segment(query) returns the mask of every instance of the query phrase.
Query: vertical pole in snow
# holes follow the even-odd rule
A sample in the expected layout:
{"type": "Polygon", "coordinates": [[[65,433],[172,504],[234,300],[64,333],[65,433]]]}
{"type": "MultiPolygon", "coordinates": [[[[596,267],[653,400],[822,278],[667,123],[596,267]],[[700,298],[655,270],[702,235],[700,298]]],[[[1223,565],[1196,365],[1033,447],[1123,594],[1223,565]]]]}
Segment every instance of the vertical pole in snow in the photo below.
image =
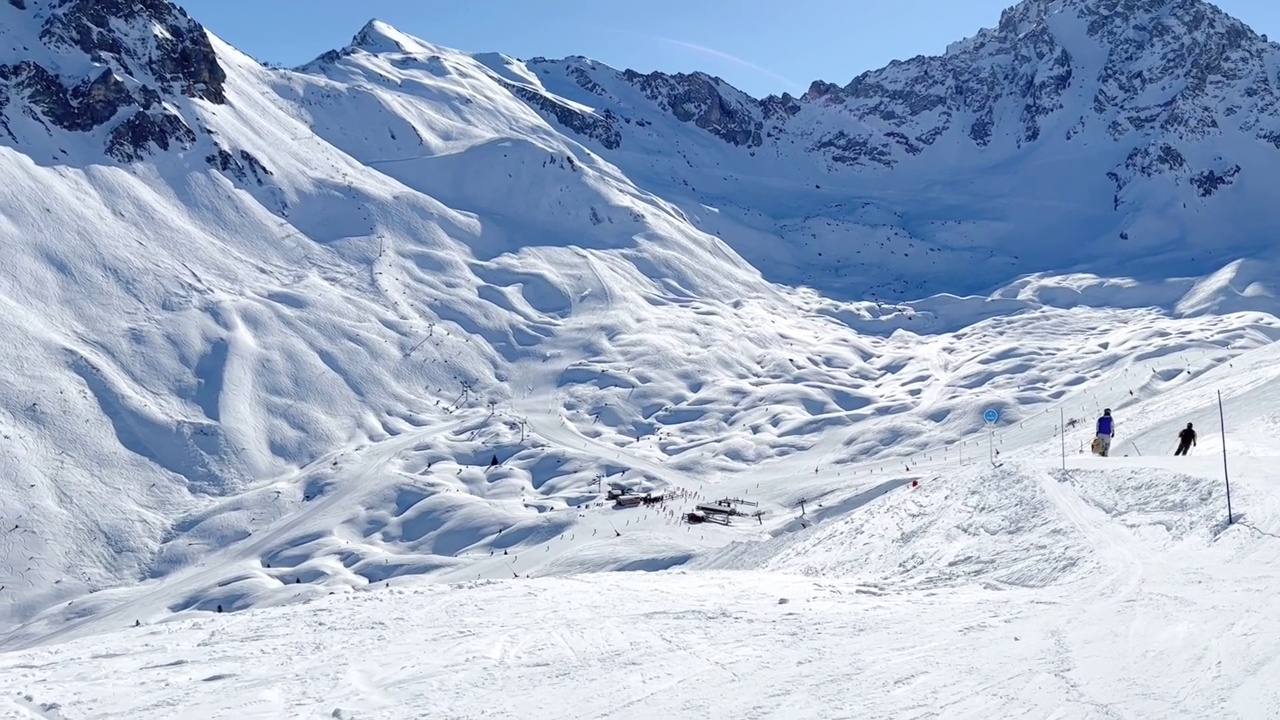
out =
{"type": "Polygon", "coordinates": [[[1217,394],[1220,414],[1220,427],[1223,449],[1224,480],[1226,487],[1226,493],[1228,512],[1228,524],[1234,524],[1233,515],[1231,506],[1230,491],[1225,434],[1225,425],[1221,395],[1220,389],[1217,394]]]}
{"type": "Polygon", "coordinates": [[[1062,466],[1064,473],[1066,469],[1065,423],[1065,418],[1064,411],[1060,406],[1060,432],[1062,452],[1062,466]]]}

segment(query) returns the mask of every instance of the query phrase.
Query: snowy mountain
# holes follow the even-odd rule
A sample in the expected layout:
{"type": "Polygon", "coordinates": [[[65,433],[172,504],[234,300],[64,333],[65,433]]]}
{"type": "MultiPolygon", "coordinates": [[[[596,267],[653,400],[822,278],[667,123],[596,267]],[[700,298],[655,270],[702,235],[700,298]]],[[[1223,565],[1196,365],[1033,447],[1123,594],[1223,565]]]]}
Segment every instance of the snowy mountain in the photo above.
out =
{"type": "Polygon", "coordinates": [[[1280,107],[1276,106],[1280,47],[1201,0],[1027,0],[1006,11],[996,27],[954,44],[941,56],[918,57],[862,74],[844,86],[816,81],[804,96],[754,99],[705,74],[667,76],[620,72],[583,58],[527,63],[539,82],[516,83],[515,93],[643,182],[674,189],[686,206],[712,205],[721,215],[707,225],[775,280],[810,283],[847,297],[913,298],[934,292],[986,292],[1015,275],[1053,268],[1111,275],[1119,269],[1150,279],[1200,273],[1190,268],[1218,267],[1240,257],[1274,259],[1274,218],[1265,207],[1280,164],[1280,107]],[[782,261],[750,233],[724,223],[725,217],[788,241],[798,254],[793,263],[782,261]],[[962,279],[953,272],[958,262],[967,269],[962,279]]]}
{"type": "MultiPolygon", "coordinates": [[[[1057,537],[1082,518],[1090,538],[1116,533],[1069,495],[1040,496],[1069,417],[1075,463],[1094,412],[1115,407],[1135,455],[1163,443],[1187,413],[1206,414],[1209,390],[1224,390],[1234,415],[1267,427],[1272,343],[1279,335],[1271,237],[1275,48],[1209,5],[1195,2],[1027,2],[939,58],[914,58],[839,86],[817,83],[805,97],[753,99],[706,75],[640,75],[579,58],[525,61],[440,48],[374,20],[346,46],[293,71],[267,67],[220,41],[168,1],[7,0],[0,14],[0,348],[0,649],[21,649],[142,624],[211,622],[210,616],[390,586],[419,596],[412,579],[461,584],[627,570],[845,575],[838,548],[873,554],[878,585],[908,566],[903,593],[962,582],[1052,586],[1070,572],[987,573],[948,549],[950,526],[971,527],[973,554],[987,551],[980,530],[1008,526],[1025,506],[1057,537]],[[727,495],[756,503],[727,527],[682,523],[694,505],[727,495]],[[1002,479],[973,469],[1000,449],[1026,505],[994,507],[985,499],[1002,479]],[[903,518],[900,497],[941,504],[961,496],[977,520],[903,518]],[[664,495],[664,503],[616,511],[605,497],[611,485],[664,495]],[[903,553],[893,523],[907,520],[937,551],[903,553]],[[905,496],[907,483],[952,475],[958,485],[905,496]],[[1002,414],[994,436],[980,418],[989,406],[1002,414]]],[[[1159,483],[1197,512],[1217,497],[1202,476],[1218,467],[1204,458],[1192,477],[1164,467],[1159,483]]],[[[1090,543],[1053,544],[1021,524],[1015,544],[1040,560],[1062,551],[1086,566],[1090,543]]],[[[1164,507],[1150,497],[1136,533],[1158,532],[1164,507]]],[[[1085,489],[1104,515],[1124,515],[1101,490],[1110,474],[1085,489]]],[[[1247,433],[1227,438],[1264,456],[1272,447],[1247,433]]],[[[1272,518],[1260,483],[1251,488],[1257,520],[1272,518]]],[[[14,712],[53,712],[22,694],[14,712]]],[[[5,667],[36,683],[22,654],[5,667]]],[[[1223,529],[1192,537],[1211,545],[1223,529]]]]}

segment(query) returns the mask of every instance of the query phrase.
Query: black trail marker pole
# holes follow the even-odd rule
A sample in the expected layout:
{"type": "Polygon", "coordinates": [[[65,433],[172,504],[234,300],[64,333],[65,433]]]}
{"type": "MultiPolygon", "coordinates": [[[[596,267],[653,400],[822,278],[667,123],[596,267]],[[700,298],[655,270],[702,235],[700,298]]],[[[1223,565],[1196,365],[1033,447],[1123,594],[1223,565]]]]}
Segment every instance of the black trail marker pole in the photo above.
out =
{"type": "Polygon", "coordinates": [[[1062,448],[1062,466],[1065,473],[1066,467],[1065,430],[1065,417],[1063,409],[1060,406],[1060,433],[1062,448]]]}
{"type": "Polygon", "coordinates": [[[1217,394],[1220,414],[1220,429],[1223,447],[1222,447],[1224,471],[1224,480],[1226,487],[1226,493],[1228,512],[1228,524],[1234,524],[1233,516],[1231,504],[1229,478],[1227,459],[1227,454],[1225,436],[1225,425],[1221,395],[1220,389],[1217,394]]]}

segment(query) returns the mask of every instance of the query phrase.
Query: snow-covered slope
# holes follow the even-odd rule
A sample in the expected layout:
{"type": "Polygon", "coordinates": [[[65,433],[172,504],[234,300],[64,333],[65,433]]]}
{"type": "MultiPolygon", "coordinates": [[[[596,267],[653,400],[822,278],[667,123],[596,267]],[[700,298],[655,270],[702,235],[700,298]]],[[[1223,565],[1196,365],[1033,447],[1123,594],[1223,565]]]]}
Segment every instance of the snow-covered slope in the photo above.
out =
{"type": "MultiPolygon", "coordinates": [[[[0,324],[0,642],[9,649],[172,618],[313,599],[414,574],[446,582],[696,565],[797,570],[776,543],[818,521],[841,522],[876,499],[988,452],[980,410],[1001,409],[1000,449],[1023,452],[1018,498],[1037,503],[1060,412],[1087,425],[1102,405],[1137,414],[1205,378],[1280,337],[1266,234],[1274,212],[1259,195],[1271,155],[1250,151],[1239,181],[1170,214],[1188,189],[1154,178],[1117,210],[1089,172],[1137,136],[1108,137],[1096,156],[1041,139],[971,148],[955,123],[926,152],[877,167],[841,166],[802,133],[866,126],[872,118],[830,98],[752,100],[705,76],[641,78],[580,60],[552,63],[449,51],[372,21],[349,46],[293,71],[266,68],[217,39],[167,2],[12,1],[0,4],[0,324]],[[724,494],[750,499],[763,514],[727,527],[682,525],[682,512],[724,494]],[[1102,231],[1163,217],[1189,225],[1101,255],[1102,231]],[[668,493],[666,503],[622,511],[603,502],[610,483],[668,493]],[[733,130],[739,111],[787,124],[789,136],[733,130]],[[670,94],[679,87],[715,90],[715,107],[670,94]],[[1202,231],[1222,222],[1215,245],[1202,231]]],[[[1006,29],[960,45],[946,57],[963,65],[1016,41],[1006,29]]],[[[1186,140],[1188,159],[1243,138],[1235,126],[1186,140]]],[[[1032,23],[1043,35],[1094,7],[1062,3],[1032,23]]],[[[953,491],[970,500],[990,493],[1000,478],[975,473],[953,491]]],[[[1233,122],[1269,123],[1263,106],[1234,112],[1233,122]]],[[[1054,506],[1040,503],[1037,516],[1061,528],[1054,506]]],[[[1093,122],[1076,137],[1103,143],[1093,122]]],[[[1236,25],[1200,27],[1209,40],[1236,25]]],[[[1051,553],[1039,538],[1016,546],[1051,553]]],[[[811,551],[826,573],[845,572],[811,551]]],[[[902,562],[890,548],[876,562],[902,562]]]]}
{"type": "MultiPolygon", "coordinates": [[[[1103,459],[1068,454],[1066,472],[1058,468],[1058,438],[1032,436],[1053,426],[1029,422],[1016,450],[1014,429],[1004,433],[1003,467],[952,458],[924,470],[918,487],[898,487],[857,508],[853,502],[815,526],[699,554],[682,568],[662,573],[609,573],[472,580],[446,586],[408,581],[380,584],[298,605],[226,615],[161,616],[138,627],[123,613],[104,636],[0,655],[1,707],[19,717],[127,716],[132,717],[526,717],[531,713],[566,718],[739,717],[1271,717],[1280,711],[1280,631],[1273,611],[1280,498],[1270,476],[1276,459],[1277,350],[1270,345],[1164,392],[1131,402],[1119,414],[1118,430],[1147,452],[1103,459]],[[1215,390],[1224,393],[1236,524],[1227,527],[1215,390]],[[1170,458],[1167,446],[1184,418],[1195,418],[1201,441],[1187,458],[1170,458]]],[[[637,530],[597,541],[595,557],[616,556],[638,546],[637,530]]],[[[687,534],[731,531],[706,525],[687,534]]],[[[548,542],[553,554],[570,540],[548,542]]]]}

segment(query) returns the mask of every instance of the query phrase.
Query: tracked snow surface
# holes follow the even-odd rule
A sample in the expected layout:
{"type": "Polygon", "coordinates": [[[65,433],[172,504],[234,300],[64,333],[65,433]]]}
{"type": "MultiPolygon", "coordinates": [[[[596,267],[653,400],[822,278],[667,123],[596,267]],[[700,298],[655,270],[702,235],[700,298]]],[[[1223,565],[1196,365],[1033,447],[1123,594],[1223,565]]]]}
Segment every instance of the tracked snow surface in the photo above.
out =
{"type": "Polygon", "coordinates": [[[374,20],[346,47],[293,70],[266,67],[219,40],[167,0],[9,0],[0,4],[0,638],[0,716],[22,718],[490,717],[1261,718],[1280,716],[1280,493],[1273,474],[1280,448],[1280,305],[1275,299],[1280,49],[1207,3],[1190,0],[1029,0],[939,57],[913,59],[796,97],[753,99],[708,75],[638,75],[581,58],[525,60],[439,48],[374,20]],[[1093,419],[1108,406],[1118,417],[1113,458],[1089,455],[1093,419]],[[1227,524],[1217,393],[1222,393],[1235,524],[1227,524]],[[1201,436],[1189,458],[1172,458],[1177,431],[1193,420],[1201,436]],[[698,507],[736,509],[727,523],[686,521],[698,507]],[[619,508],[609,496],[623,491],[653,500],[619,508]]]}

